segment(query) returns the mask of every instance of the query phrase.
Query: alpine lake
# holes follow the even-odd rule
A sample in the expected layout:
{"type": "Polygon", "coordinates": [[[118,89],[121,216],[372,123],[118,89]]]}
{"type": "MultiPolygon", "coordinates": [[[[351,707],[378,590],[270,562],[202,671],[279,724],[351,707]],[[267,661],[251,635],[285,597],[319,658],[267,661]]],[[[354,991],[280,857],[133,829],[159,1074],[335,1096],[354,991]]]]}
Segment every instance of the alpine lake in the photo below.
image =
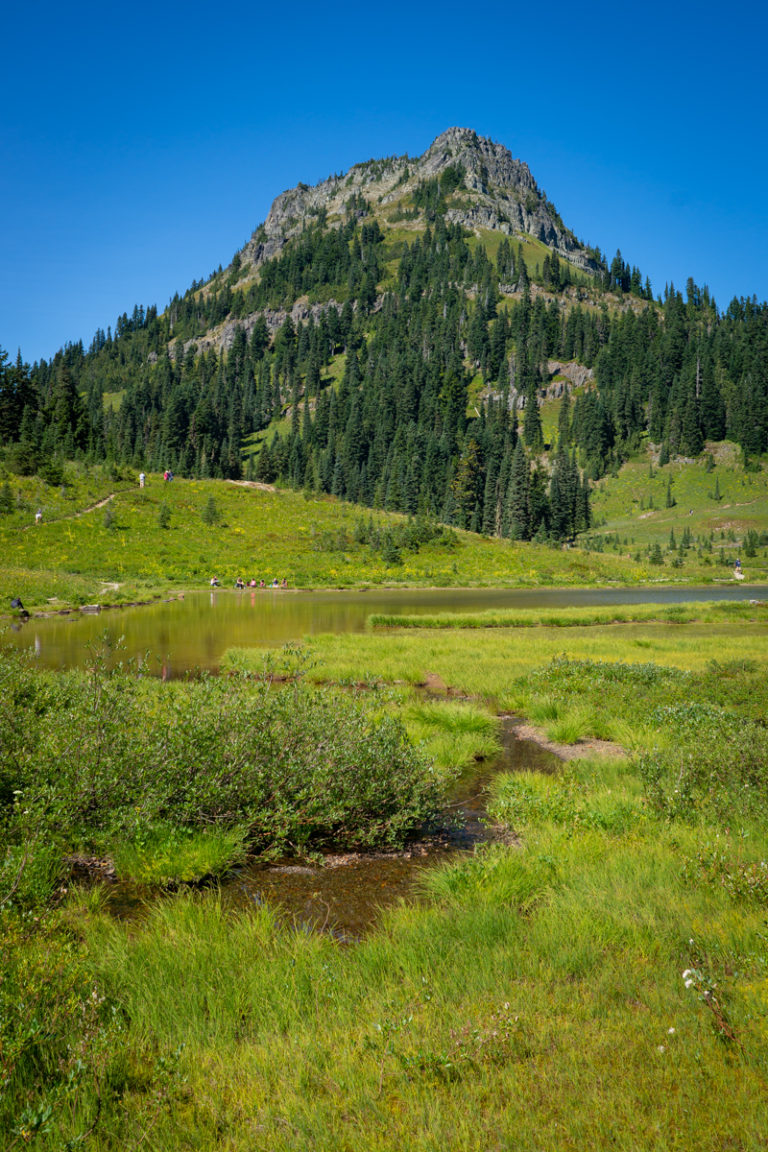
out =
{"type": "MultiPolygon", "coordinates": [[[[678,603],[719,600],[746,601],[762,597],[764,587],[731,586],[588,589],[386,589],[323,591],[264,589],[194,591],[135,607],[55,613],[14,624],[4,637],[5,644],[28,650],[42,667],[54,670],[86,667],[100,652],[109,663],[130,661],[140,672],[170,680],[203,671],[217,673],[223,653],[232,646],[274,649],[323,633],[365,632],[370,614],[427,614],[513,608],[555,608],[678,603]]],[[[480,761],[466,770],[453,791],[443,825],[399,853],[330,855],[321,864],[296,860],[252,861],[222,880],[222,895],[227,905],[239,911],[266,902],[279,908],[287,923],[301,930],[321,930],[345,944],[359,939],[376,920],[380,909],[399,900],[418,898],[420,872],[496,837],[486,818],[485,797],[488,782],[497,772],[556,771],[560,761],[555,754],[516,734],[516,717],[500,717],[501,754],[490,761],[480,761]]],[[[140,916],[147,903],[147,891],[117,881],[109,902],[116,916],[140,916]]]]}

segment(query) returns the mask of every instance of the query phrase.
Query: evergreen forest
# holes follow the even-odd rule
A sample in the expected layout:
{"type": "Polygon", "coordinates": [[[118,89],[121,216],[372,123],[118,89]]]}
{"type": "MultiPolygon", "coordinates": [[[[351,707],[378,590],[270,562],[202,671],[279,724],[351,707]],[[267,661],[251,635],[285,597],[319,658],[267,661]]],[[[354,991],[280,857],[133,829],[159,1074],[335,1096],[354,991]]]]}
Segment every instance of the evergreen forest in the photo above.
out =
{"type": "Polygon", "coordinates": [[[540,243],[535,250],[521,238],[472,232],[447,217],[446,205],[464,176],[456,165],[437,179],[421,183],[407,201],[418,226],[399,230],[359,193],[351,197],[340,222],[318,210],[255,271],[238,253],[230,265],[171,300],[165,311],[137,306],[85,347],[80,341],[31,366],[0,351],[0,446],[11,471],[57,482],[64,459],[81,458],[199,477],[244,478],[325,493],[374,508],[431,516],[456,527],[511,539],[569,541],[591,526],[590,482],[616,469],[648,440],[659,448],[659,460],[697,457],[708,442],[729,438],[741,447],[746,462],[768,450],[768,304],[741,298],[721,311],[708,293],[689,280],[684,293],[670,285],[654,300],[649,283],[617,253],[610,265],[593,249],[595,270],[586,275],[540,243]],[[539,406],[564,364],[585,369],[584,385],[561,384],[558,429],[545,443],[539,406]]]}

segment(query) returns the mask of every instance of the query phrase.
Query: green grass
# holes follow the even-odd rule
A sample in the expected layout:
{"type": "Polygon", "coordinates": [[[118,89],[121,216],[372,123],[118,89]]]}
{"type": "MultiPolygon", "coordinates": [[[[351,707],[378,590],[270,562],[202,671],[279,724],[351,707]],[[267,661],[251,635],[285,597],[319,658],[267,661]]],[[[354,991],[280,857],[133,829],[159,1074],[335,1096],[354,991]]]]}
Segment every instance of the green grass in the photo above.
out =
{"type": "MultiPolygon", "coordinates": [[[[59,504],[52,494],[44,504],[44,519],[38,528],[32,521],[36,492],[29,491],[27,512],[0,518],[0,541],[4,562],[0,574],[0,596],[7,599],[20,594],[28,608],[46,608],[52,596],[69,603],[95,602],[116,603],[145,598],[150,593],[206,586],[214,573],[225,583],[234,583],[235,577],[286,577],[291,587],[436,586],[525,587],[621,584],[636,584],[653,577],[659,570],[621,557],[491,539],[457,531],[457,547],[448,549],[436,540],[414,552],[404,551],[401,564],[388,564],[371,547],[354,544],[355,524],[371,512],[325,497],[286,491],[269,491],[221,481],[176,479],[170,486],[151,474],[143,491],[130,479],[97,478],[71,488],[59,504]],[[203,513],[212,495],[222,518],[215,527],[204,522],[203,513]],[[104,508],[86,510],[113,492],[111,526],[106,525],[104,508]],[[163,529],[158,521],[162,504],[169,510],[169,526],[163,529]]],[[[713,579],[714,569],[691,566],[676,573],[676,579],[713,579]]],[[[405,518],[380,511],[373,516],[378,523],[402,523],[405,518]]]]}
{"type": "Polygon", "coordinates": [[[152,828],[139,839],[118,843],[112,854],[116,873],[121,880],[128,880],[140,885],[159,886],[198,881],[208,876],[222,875],[232,866],[244,860],[247,829],[226,829],[212,828],[197,832],[188,829],[181,832],[174,826],[152,828]]]}
{"type": "Polygon", "coordinates": [[[177,900],[152,909],[139,932],[93,917],[84,925],[88,947],[98,966],[97,985],[129,1020],[120,1063],[113,1053],[106,1075],[122,1086],[119,1108],[110,1099],[108,1123],[128,1147],[151,1119],[157,1147],[192,1140],[200,1148],[248,1149],[254,1129],[269,1148],[486,1149],[493,1146],[659,1150],[762,1148],[768,1135],[765,1059],[763,914],[710,885],[693,885],[682,875],[690,841],[646,822],[631,791],[605,808],[606,776],[614,789],[623,777],[596,761],[583,771],[596,790],[580,802],[576,823],[563,816],[563,804],[539,787],[540,802],[527,804],[522,848],[492,850],[428,875],[428,907],[394,910],[378,932],[354,949],[340,950],[324,939],[282,932],[267,908],[233,919],[214,897],[177,900]],[[146,1036],[171,1063],[164,1080],[148,1056],[146,1036]],[[164,1087],[164,1106],[153,1106],[145,1082],[154,1075],[164,1087]],[[686,989],[683,972],[696,971],[695,983],[686,989]],[[701,993],[714,984],[714,1001],[701,993]]]}
{"type": "MultiPolygon", "coordinates": [[[[542,726],[561,724],[560,736],[624,732],[636,756],[574,760],[552,774],[528,772],[498,776],[492,785],[491,816],[514,833],[511,846],[496,845],[422,874],[418,903],[393,907],[361,943],[341,948],[328,937],[289,929],[268,906],[233,914],[216,892],[185,893],[157,901],[129,924],[110,917],[101,899],[78,891],[36,925],[4,913],[0,1023],[7,1080],[0,1098],[0,1128],[49,1152],[85,1134],[81,1146],[101,1152],[128,1147],[220,1149],[414,1150],[503,1148],[651,1152],[719,1152],[727,1146],[757,1152],[768,1142],[765,912],[768,901],[764,714],[767,706],[765,625],[736,612],[705,623],[676,621],[560,627],[385,632],[319,640],[326,676],[347,667],[356,683],[373,667],[382,679],[425,679],[427,673],[469,691],[509,701],[542,726]]],[[[445,736],[495,743],[494,718],[475,703],[410,695],[402,685],[374,697],[375,708],[398,708],[412,736],[426,742],[445,736]]]]}
{"type": "MultiPolygon", "coordinates": [[[[764,669],[768,660],[766,642],[768,627],[759,615],[720,623],[646,623],[553,627],[472,629],[469,634],[459,629],[387,631],[368,634],[314,636],[306,643],[316,663],[309,676],[320,682],[402,682],[413,685],[425,682],[430,674],[437,674],[451,687],[496,704],[500,709],[515,708],[520,702],[520,692],[515,680],[533,668],[560,657],[615,663],[649,663],[688,671],[701,670],[730,651],[764,669]]],[[[239,666],[259,668],[262,658],[260,653],[237,650],[239,666]]]]}
{"type": "MultiPolygon", "coordinates": [[[[740,554],[747,581],[768,580],[767,548],[761,545],[755,558],[742,554],[747,531],[768,532],[768,472],[744,472],[729,445],[719,446],[715,472],[707,472],[704,460],[684,467],[676,462],[650,473],[649,456],[626,463],[617,475],[603,478],[594,493],[596,526],[582,541],[587,548],[562,548],[492,539],[457,531],[453,550],[436,541],[402,554],[402,563],[387,563],[368,546],[354,543],[355,524],[362,518],[367,522],[372,512],[317,494],[259,488],[223,481],[178,479],[166,486],[159,475],[150,475],[142,492],[131,469],[65,465],[63,484],[50,485],[37,478],[8,477],[13,509],[0,517],[0,598],[20,596],[28,608],[45,609],[90,603],[124,603],[169,591],[205,586],[212,575],[232,584],[237,576],[286,577],[292,587],[432,586],[552,587],[734,581],[733,561],[740,554]],[[683,553],[668,550],[671,531],[679,545],[687,528],[694,544],[683,553]],[[215,527],[204,522],[203,512],[213,496],[221,519],[215,527]],[[709,496],[718,475],[724,500],[715,503],[709,496]],[[649,551],[655,543],[662,549],[661,565],[650,563],[649,551]],[[169,509],[169,527],[160,527],[160,506],[169,509]],[[664,507],[670,477],[676,505],[664,507]],[[36,509],[43,510],[42,525],[33,524],[36,509]],[[643,506],[653,493],[654,509],[643,506]],[[111,496],[108,507],[93,507],[111,496]]],[[[402,516],[376,511],[372,516],[379,525],[403,524],[402,516]]],[[[341,358],[335,359],[330,376],[342,370],[341,358]]]]}
{"type": "Polygon", "coordinates": [[[440,701],[414,699],[404,705],[400,714],[410,738],[421,747],[440,769],[456,772],[466,767],[475,759],[488,759],[498,754],[500,747],[496,719],[485,710],[468,702],[440,701]]]}
{"type": "Polygon", "coordinates": [[[612,537],[609,548],[618,554],[635,555],[658,543],[664,551],[664,568],[657,568],[657,575],[676,576],[670,566],[674,555],[667,550],[672,530],[678,546],[687,528],[695,543],[685,559],[685,565],[696,564],[700,571],[731,577],[735,557],[740,556],[747,581],[761,581],[768,575],[768,558],[764,547],[759,548],[757,557],[747,559],[743,553],[744,538],[750,529],[759,533],[768,530],[768,471],[744,472],[736,445],[726,443],[710,446],[715,462],[715,470],[707,471],[706,452],[695,462],[675,460],[660,468],[648,449],[623,465],[617,476],[607,476],[599,482],[593,494],[594,537],[612,537]],[[675,506],[666,507],[669,483],[675,506]],[[722,499],[712,500],[717,479],[722,499]]]}
{"type": "Polygon", "coordinates": [[[555,628],[585,627],[595,625],[651,622],[690,623],[712,623],[735,619],[750,621],[762,619],[764,605],[733,601],[713,601],[667,605],[648,604],[547,609],[496,609],[472,613],[447,613],[417,615],[373,613],[367,620],[373,629],[388,628],[429,629],[520,628],[542,627],[555,628]]]}

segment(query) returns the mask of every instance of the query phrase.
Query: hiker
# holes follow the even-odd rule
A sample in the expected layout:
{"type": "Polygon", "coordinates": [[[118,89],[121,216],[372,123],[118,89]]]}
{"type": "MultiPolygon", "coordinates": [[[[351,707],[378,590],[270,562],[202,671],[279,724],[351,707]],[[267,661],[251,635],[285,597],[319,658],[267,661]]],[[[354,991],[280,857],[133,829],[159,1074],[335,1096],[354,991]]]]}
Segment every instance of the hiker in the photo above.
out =
{"type": "Polygon", "coordinates": [[[144,472],[139,473],[139,482],[140,488],[145,488],[145,481],[146,477],[144,472]]]}
{"type": "Polygon", "coordinates": [[[43,515],[41,509],[38,509],[35,514],[35,521],[36,525],[42,524],[42,519],[43,515]]]}

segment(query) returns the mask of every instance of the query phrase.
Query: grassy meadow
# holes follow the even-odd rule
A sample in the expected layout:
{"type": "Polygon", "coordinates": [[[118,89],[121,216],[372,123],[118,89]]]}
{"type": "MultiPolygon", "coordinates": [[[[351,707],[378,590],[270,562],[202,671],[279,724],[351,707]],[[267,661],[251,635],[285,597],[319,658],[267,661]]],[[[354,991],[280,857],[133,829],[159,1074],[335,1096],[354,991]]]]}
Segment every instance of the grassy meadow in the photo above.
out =
{"type": "MultiPolygon", "coordinates": [[[[484,1152],[488,1149],[755,1152],[768,1144],[768,865],[768,614],[760,601],[373,618],[365,635],[318,636],[281,656],[231,649],[224,677],[165,683],[95,663],[87,673],[45,674],[10,653],[0,655],[0,1147],[46,1151],[139,1149],[484,1152]],[[395,850],[436,813],[463,767],[500,749],[499,713],[514,713],[563,758],[557,771],[500,773],[491,784],[487,811],[504,840],[422,873],[412,901],[389,908],[361,941],[343,946],[254,899],[247,911],[229,909],[214,882],[250,854],[287,854],[317,863],[324,849],[395,850]],[[130,919],[115,914],[109,883],[74,881],[73,859],[139,886],[144,906],[130,919]]],[[[463,532],[429,533],[409,549],[404,518],[369,512],[330,499],[215,481],[150,478],[141,492],[132,473],[69,468],[63,484],[11,477],[0,525],[2,594],[35,609],[131,601],[220,580],[285,577],[293,587],[349,587],[369,584],[539,586],[731,581],[736,548],[749,582],[763,578],[768,511],[764,476],[728,456],[681,471],[640,458],[599,483],[590,551],[486,540],[463,532]],[[398,557],[375,542],[388,533],[398,557]]]]}
{"type": "Polygon", "coordinates": [[[271,580],[285,577],[291,587],[438,586],[533,587],[631,585],[653,582],[708,583],[734,580],[734,560],[739,557],[748,583],[768,578],[768,472],[746,472],[726,450],[712,472],[707,463],[655,467],[640,457],[600,482],[594,494],[595,528],[573,548],[498,540],[449,529],[419,542],[404,516],[354,507],[325,496],[215,480],[176,480],[166,485],[159,475],[150,475],[143,491],[128,468],[88,468],[69,464],[55,486],[37,478],[5,477],[0,502],[0,595],[5,602],[18,595],[28,609],[47,610],[96,603],[122,604],[167,592],[206,586],[213,575],[231,586],[237,577],[271,580]],[[717,479],[722,499],[711,499],[717,479]],[[36,510],[42,511],[42,524],[33,522],[36,510]],[[665,507],[669,490],[676,503],[665,507]]]}
{"type": "MultiPolygon", "coordinates": [[[[9,1147],[207,1149],[487,1150],[492,1149],[761,1150],[768,1139],[768,988],[765,913],[768,903],[766,622],[758,605],[686,605],[660,620],[632,608],[633,621],[573,609],[557,622],[478,628],[470,616],[439,628],[379,628],[366,636],[314,639],[310,659],[294,655],[307,680],[372,682],[368,715],[401,718],[418,752],[454,762],[495,751],[497,709],[514,708],[567,756],[558,771],[502,774],[491,784],[490,817],[509,830],[513,843],[493,845],[422,874],[417,901],[387,910],[369,936],[352,946],[287,926],[270,906],[228,912],[216,890],[185,890],[152,900],[139,920],[123,922],[109,912],[108,888],[57,890],[43,905],[5,898],[0,916],[4,950],[0,1021],[5,1078],[0,1085],[0,1119],[9,1147]],[[412,687],[425,679],[438,694],[426,697],[412,687]]],[[[202,722],[206,743],[218,746],[223,697],[215,686],[144,685],[156,726],[168,707],[186,733],[202,722]]],[[[36,713],[45,715],[46,693],[66,690],[50,675],[17,693],[20,708],[37,692],[36,713]]],[[[269,702],[276,692],[240,676],[230,714],[240,716],[250,692],[269,702]]],[[[89,690],[127,708],[119,676],[89,690]]],[[[6,782],[19,818],[34,808],[30,791],[19,798],[6,782]]],[[[178,788],[185,778],[167,760],[161,776],[178,788]]],[[[80,677],[66,688],[74,728],[80,677]]],[[[310,725],[315,741],[330,728],[322,713],[310,725]]],[[[193,790],[182,807],[194,818],[201,801],[193,790]]],[[[164,798],[155,785],[149,791],[160,817],[164,798]]],[[[92,739],[112,712],[90,720],[92,739]]],[[[151,857],[157,841],[132,838],[151,857]]],[[[233,735],[247,762],[260,758],[233,735]]],[[[290,731],[289,712],[277,710],[283,733],[290,731]]],[[[137,819],[126,793],[123,822],[137,819]]],[[[232,790],[231,760],[219,770],[232,790]]],[[[110,821],[119,807],[108,787],[110,821]]],[[[31,765],[44,745],[30,741],[31,765]]]]}

